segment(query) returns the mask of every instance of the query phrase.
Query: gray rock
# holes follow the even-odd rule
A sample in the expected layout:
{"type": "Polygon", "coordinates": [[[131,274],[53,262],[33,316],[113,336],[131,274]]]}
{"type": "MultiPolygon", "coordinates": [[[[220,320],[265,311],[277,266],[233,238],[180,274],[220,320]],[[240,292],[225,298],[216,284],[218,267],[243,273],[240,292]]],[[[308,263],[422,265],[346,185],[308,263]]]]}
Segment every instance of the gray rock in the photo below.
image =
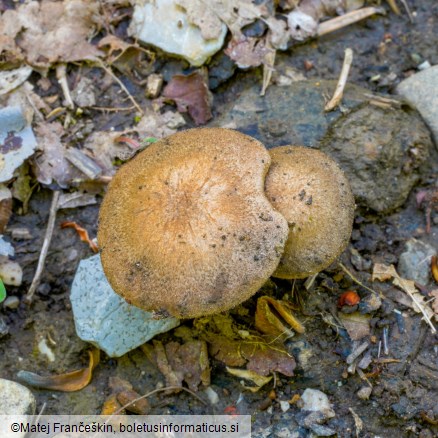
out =
{"type": "Polygon", "coordinates": [[[358,398],[362,400],[368,400],[372,392],[372,388],[368,386],[364,386],[366,387],[362,387],[357,393],[358,398]]]}
{"type": "Polygon", "coordinates": [[[3,236],[0,236],[0,257],[3,257],[14,256],[14,249],[10,243],[4,240],[3,236]]]}
{"type": "Polygon", "coordinates": [[[2,379],[0,377],[0,415],[34,415],[36,407],[36,401],[31,391],[24,386],[13,381],[2,379]]]}
{"type": "Polygon", "coordinates": [[[438,147],[438,65],[435,65],[420,72],[402,81],[396,88],[396,92],[402,96],[414,107],[418,110],[428,125],[432,132],[434,137],[435,143],[438,147]]]}
{"type": "Polygon", "coordinates": [[[7,336],[9,334],[9,330],[8,326],[4,320],[4,319],[0,317],[0,339],[7,336]]]}
{"type": "Polygon", "coordinates": [[[18,297],[16,296],[8,296],[5,300],[3,304],[4,307],[10,309],[16,309],[19,307],[20,303],[20,301],[18,297]]]}
{"type": "Polygon", "coordinates": [[[156,335],[167,331],[179,325],[179,320],[175,318],[153,319],[152,313],[144,311],[129,304],[112,290],[103,272],[99,254],[81,261],[72,284],[71,295],[72,306],[77,334],[83,340],[91,343],[104,351],[111,357],[118,357],[146,342],[156,335]]]}
{"type": "Polygon", "coordinates": [[[398,272],[401,277],[414,281],[422,285],[426,285],[430,280],[430,258],[437,253],[436,249],[430,245],[413,238],[406,242],[404,252],[400,255],[398,265],[398,272]]]}
{"type": "Polygon", "coordinates": [[[387,212],[403,204],[412,188],[419,180],[424,166],[428,165],[428,159],[433,146],[428,129],[416,112],[408,108],[394,108],[386,109],[370,104],[370,91],[350,84],[346,87],[342,104],[342,111],[338,109],[328,113],[324,112],[325,101],[324,96],[332,94],[336,85],[335,81],[318,81],[310,80],[295,82],[286,87],[270,86],[264,97],[259,96],[259,88],[255,86],[243,92],[211,125],[233,128],[257,138],[269,148],[290,144],[319,148],[336,160],[345,172],[351,184],[358,205],[381,212],[387,212]]]}
{"type": "Polygon", "coordinates": [[[335,413],[332,408],[328,398],[326,394],[319,390],[308,388],[302,393],[301,399],[303,403],[301,407],[302,410],[316,412],[321,412],[325,414],[326,419],[334,417],[335,413]]]}

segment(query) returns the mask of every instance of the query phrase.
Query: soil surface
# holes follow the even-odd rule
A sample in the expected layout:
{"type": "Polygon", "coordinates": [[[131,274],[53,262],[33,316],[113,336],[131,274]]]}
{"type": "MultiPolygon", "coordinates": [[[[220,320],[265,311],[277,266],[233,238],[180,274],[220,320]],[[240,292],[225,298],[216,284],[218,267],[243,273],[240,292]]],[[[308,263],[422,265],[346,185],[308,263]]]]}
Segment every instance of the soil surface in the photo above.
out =
{"type": "MultiPolygon", "coordinates": [[[[353,287],[365,301],[372,293],[352,280],[337,263],[318,276],[310,290],[306,291],[303,281],[296,281],[294,287],[304,303],[296,315],[306,327],[306,332],[287,341],[287,350],[296,357],[297,365],[293,378],[276,374],[275,387],[272,382],[255,393],[243,390],[238,379],[228,374],[220,362],[210,359],[212,387],[220,397],[216,405],[204,405],[187,393],[153,395],[150,399],[153,414],[221,414],[233,407],[237,413],[253,415],[253,436],[292,437],[316,436],[302,425],[299,406],[292,404],[287,412],[282,411],[279,401],[289,400],[307,388],[319,389],[328,395],[336,416],[326,424],[341,437],[432,437],[438,435],[438,338],[413,310],[399,303],[397,291],[390,283],[371,284],[371,270],[374,263],[396,264],[407,240],[414,237],[438,249],[438,212],[432,212],[430,233],[426,233],[425,211],[416,206],[416,192],[433,189],[438,169],[438,163],[431,163],[429,170],[423,174],[407,200],[400,208],[385,214],[363,211],[357,213],[351,243],[340,260],[362,283],[383,293],[382,305],[371,316],[371,352],[376,358],[384,328],[389,329],[388,354],[382,357],[395,360],[370,365],[364,372],[367,376],[365,380],[356,373],[348,373],[345,359],[355,346],[344,332],[330,322],[337,313],[337,301],[340,294],[353,287]],[[373,390],[368,400],[359,399],[357,390],[370,385],[373,390]],[[406,330],[400,330],[394,309],[402,311],[406,330]],[[364,426],[358,436],[353,412],[360,417],[364,426]],[[352,263],[354,250],[361,252],[362,266],[352,263]]],[[[0,339],[0,377],[15,380],[18,370],[26,370],[45,375],[62,373],[83,367],[87,362],[89,345],[76,336],[69,296],[70,287],[79,261],[92,255],[87,245],[80,241],[73,229],[60,229],[62,221],[73,221],[86,228],[91,236],[96,236],[99,204],[58,211],[54,233],[41,282],[31,306],[21,303],[17,309],[0,308],[0,315],[8,326],[9,334],[0,339]],[[52,363],[36,347],[41,339],[47,339],[55,355],[52,363]]],[[[404,10],[400,17],[391,12],[349,27],[323,38],[294,46],[276,57],[279,72],[290,65],[310,79],[337,79],[346,46],[354,49],[354,58],[348,82],[377,92],[391,94],[399,81],[416,71],[418,60],[438,64],[438,3],[433,0],[409,0],[409,6],[416,13],[412,24],[404,10]],[[314,65],[309,71],[303,68],[309,61],[314,65]]],[[[79,392],[67,393],[33,389],[39,410],[45,404],[45,414],[80,414],[99,413],[110,391],[108,383],[110,377],[119,376],[131,382],[138,393],[144,394],[164,384],[164,377],[141,350],[137,349],[117,359],[103,356],[90,384],[79,392]]],[[[46,228],[52,191],[39,186],[33,194],[26,214],[20,214],[21,204],[17,202],[6,233],[9,238],[14,228],[28,228],[31,239],[13,241],[17,260],[24,270],[23,284],[18,288],[8,287],[8,294],[23,298],[34,276],[46,228]]],[[[211,60],[222,83],[214,89],[214,117],[219,117],[244,90],[261,83],[262,70],[239,71],[226,80],[221,79],[220,66],[226,72],[228,67],[220,54],[211,60]]],[[[133,113],[105,113],[89,110],[86,116],[93,122],[95,130],[124,129],[132,123],[133,113]]],[[[117,107],[120,96],[117,85],[112,85],[96,97],[100,105],[117,107]]],[[[181,72],[187,67],[183,62],[161,56],[155,68],[159,72],[181,72]]],[[[291,282],[274,280],[273,295],[279,298],[291,291],[291,282]]],[[[127,88],[142,103],[144,93],[140,86],[124,77],[127,88]]],[[[252,314],[258,294],[243,305],[252,314]]],[[[157,337],[164,342],[175,338],[171,332],[157,337]]],[[[89,72],[99,81],[103,72],[97,69],[89,72]]],[[[70,66],[68,73],[73,82],[77,66],[70,66]]],[[[48,73],[53,86],[57,88],[55,74],[48,73]]],[[[35,72],[30,80],[36,84],[40,77],[35,72]]],[[[184,326],[191,327],[193,321],[184,321],[184,326]]]]}

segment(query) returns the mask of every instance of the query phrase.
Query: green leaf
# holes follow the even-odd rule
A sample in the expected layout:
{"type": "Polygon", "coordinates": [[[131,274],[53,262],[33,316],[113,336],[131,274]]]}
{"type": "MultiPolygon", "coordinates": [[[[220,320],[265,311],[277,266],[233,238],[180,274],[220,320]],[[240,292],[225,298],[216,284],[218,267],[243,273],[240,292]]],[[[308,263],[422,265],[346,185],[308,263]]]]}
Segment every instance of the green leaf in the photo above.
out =
{"type": "Polygon", "coordinates": [[[6,289],[3,282],[1,278],[0,279],[0,303],[4,301],[6,297],[6,289]]]}

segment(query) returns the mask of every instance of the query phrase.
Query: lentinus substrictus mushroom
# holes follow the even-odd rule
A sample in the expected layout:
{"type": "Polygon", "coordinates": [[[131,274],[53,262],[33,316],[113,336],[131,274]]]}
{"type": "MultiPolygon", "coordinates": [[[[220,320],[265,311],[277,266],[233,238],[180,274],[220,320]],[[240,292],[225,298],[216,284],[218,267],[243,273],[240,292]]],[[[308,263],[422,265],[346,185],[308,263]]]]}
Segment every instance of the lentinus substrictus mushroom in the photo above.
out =
{"type": "Polygon", "coordinates": [[[297,146],[281,146],[270,150],[272,160],[265,184],[266,193],[271,203],[288,221],[289,235],[280,264],[272,276],[287,279],[297,279],[304,278],[321,271],[329,266],[345,249],[349,241],[352,229],[355,205],[353,195],[347,178],[335,161],[319,150],[297,146]]]}
{"type": "Polygon", "coordinates": [[[236,131],[220,128],[197,128],[174,134],[151,145],[119,169],[110,184],[100,210],[98,238],[104,271],[113,289],[130,303],[145,310],[181,318],[192,318],[227,310],[250,298],[277,269],[289,232],[287,221],[269,202],[264,191],[265,178],[271,162],[270,154],[260,142],[236,131]]]}

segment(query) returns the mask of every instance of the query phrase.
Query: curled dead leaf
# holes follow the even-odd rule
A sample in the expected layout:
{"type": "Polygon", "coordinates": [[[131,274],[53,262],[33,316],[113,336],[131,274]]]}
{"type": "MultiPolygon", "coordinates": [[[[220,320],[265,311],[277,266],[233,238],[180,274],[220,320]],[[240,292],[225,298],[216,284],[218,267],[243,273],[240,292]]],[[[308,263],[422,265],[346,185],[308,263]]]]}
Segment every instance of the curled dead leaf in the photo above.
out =
{"type": "Polygon", "coordinates": [[[304,333],[305,330],[301,323],[292,315],[293,306],[287,302],[274,299],[268,296],[258,298],[255,319],[255,327],[261,332],[276,337],[289,337],[294,335],[294,332],[287,326],[289,325],[294,330],[299,333],[304,333]]]}
{"type": "Polygon", "coordinates": [[[262,376],[253,371],[235,368],[226,367],[227,371],[232,375],[249,381],[253,384],[251,386],[245,385],[242,381],[242,385],[246,389],[250,390],[252,392],[258,392],[261,388],[272,380],[272,376],[262,376]]]}
{"type": "Polygon", "coordinates": [[[376,279],[381,281],[385,281],[392,278],[394,285],[406,293],[412,300],[410,306],[415,312],[423,314],[423,318],[429,325],[431,327],[432,333],[436,333],[436,329],[431,321],[431,319],[435,314],[427,300],[416,287],[414,281],[403,279],[405,278],[400,277],[393,265],[388,265],[376,263],[373,268],[372,278],[373,282],[376,279]]]}
{"type": "Polygon", "coordinates": [[[88,42],[89,38],[95,31],[98,25],[99,15],[99,2],[95,1],[75,0],[67,0],[56,2],[45,0],[39,2],[33,1],[20,4],[17,8],[6,10],[0,17],[0,27],[2,31],[2,38],[6,44],[2,47],[2,40],[0,40],[0,51],[4,50],[6,59],[14,59],[24,57],[28,64],[44,68],[48,67],[57,62],[69,62],[96,59],[100,53],[97,48],[88,42]]]}
{"type": "Polygon", "coordinates": [[[183,345],[176,342],[168,342],[165,346],[159,341],[153,341],[154,347],[152,354],[161,373],[165,376],[166,382],[166,386],[181,386],[184,380],[192,391],[197,391],[200,384],[204,386],[209,386],[210,382],[210,370],[208,356],[207,345],[205,341],[195,340],[186,341],[183,345]]]}
{"type": "Polygon", "coordinates": [[[247,369],[255,372],[266,377],[273,372],[278,372],[291,377],[296,364],[294,358],[288,353],[284,349],[282,345],[277,343],[266,343],[261,337],[251,336],[245,340],[233,340],[221,335],[211,335],[209,338],[209,353],[216,359],[231,367],[238,367],[246,365],[247,369]]]}
{"type": "Polygon", "coordinates": [[[173,76],[171,80],[164,89],[162,94],[165,98],[173,100],[176,104],[179,112],[188,112],[197,125],[204,124],[212,118],[211,108],[212,102],[212,96],[208,88],[206,74],[202,71],[196,71],[188,75],[182,75],[178,74],[173,76]]]}
{"type": "Polygon", "coordinates": [[[111,398],[107,399],[108,404],[106,409],[114,409],[119,403],[119,407],[116,411],[122,407],[130,412],[141,415],[147,415],[151,408],[149,402],[133,389],[133,387],[130,382],[119,377],[115,376],[116,377],[110,377],[109,381],[109,385],[112,390],[112,395],[115,395],[115,400],[111,398]]]}
{"type": "Polygon", "coordinates": [[[431,257],[431,269],[432,275],[435,281],[438,283],[438,258],[436,255],[431,257]]]}
{"type": "Polygon", "coordinates": [[[116,394],[111,394],[105,401],[102,408],[100,415],[108,415],[106,416],[115,415],[117,412],[117,415],[124,415],[126,411],[124,410],[119,410],[123,407],[122,406],[117,399],[117,398],[116,394]]]}
{"type": "Polygon", "coordinates": [[[74,228],[78,234],[80,238],[81,241],[88,243],[88,244],[90,248],[94,253],[98,253],[98,248],[95,242],[89,238],[89,236],[87,230],[80,226],[76,223],[74,222],[70,222],[66,221],[61,223],[61,227],[62,229],[67,228],[74,228]]]}
{"type": "Polygon", "coordinates": [[[46,376],[41,376],[31,372],[25,371],[19,371],[17,377],[20,381],[30,386],[45,389],[67,392],[72,392],[80,390],[87,386],[91,381],[93,372],[100,360],[100,349],[94,348],[88,352],[89,356],[89,363],[88,367],[60,375],[46,376]]]}

